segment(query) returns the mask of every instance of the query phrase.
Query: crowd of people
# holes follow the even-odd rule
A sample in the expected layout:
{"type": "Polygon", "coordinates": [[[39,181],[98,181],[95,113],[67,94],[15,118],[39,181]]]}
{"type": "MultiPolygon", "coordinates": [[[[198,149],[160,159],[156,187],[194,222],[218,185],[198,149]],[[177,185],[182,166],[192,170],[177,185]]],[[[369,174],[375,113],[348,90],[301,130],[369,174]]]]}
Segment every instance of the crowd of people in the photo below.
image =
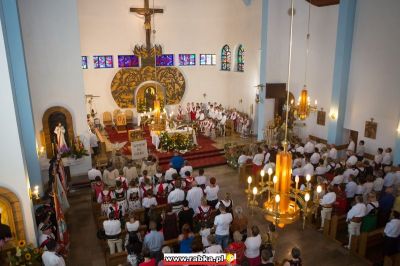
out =
{"type": "Polygon", "coordinates": [[[188,121],[195,122],[202,133],[203,133],[207,136],[213,137],[217,135],[223,135],[225,131],[225,127],[228,120],[233,120],[233,129],[243,137],[247,137],[250,132],[251,124],[251,118],[246,114],[235,109],[236,108],[230,109],[224,108],[221,104],[208,102],[209,103],[188,103],[184,109],[181,105],[178,106],[177,115],[178,120],[184,120],[188,121]]]}
{"type": "MultiPolygon", "coordinates": [[[[199,169],[196,175],[191,165],[177,154],[171,159],[169,169],[162,171],[157,165],[157,161],[151,156],[144,160],[139,170],[131,163],[119,171],[107,169],[102,172],[94,167],[87,173],[92,182],[94,200],[101,204],[101,212],[109,218],[103,222],[104,231],[102,235],[106,239],[111,254],[125,250],[128,254],[127,259],[128,265],[163,265],[163,254],[176,252],[183,253],[218,253],[227,252],[236,254],[236,260],[239,265],[274,265],[274,251],[272,243],[275,238],[275,228],[271,223],[266,240],[262,238],[258,226],[251,224],[243,213],[242,207],[233,203],[229,192],[221,196],[217,179],[206,175],[204,169],[199,169]],[[143,224],[134,216],[135,210],[143,208],[145,213],[145,220],[143,224]],[[178,248],[171,246],[164,246],[164,241],[177,240],[179,244],[178,248]],[[154,211],[156,207],[161,205],[166,206],[161,213],[154,211]],[[123,240],[121,233],[125,228],[127,233],[123,240]],[[145,231],[141,230],[145,225],[145,231]]],[[[300,252],[296,247],[293,251],[293,258],[287,260],[288,265],[301,265],[300,252]]]]}
{"type": "MultiPolygon", "coordinates": [[[[348,242],[344,247],[350,249],[352,237],[360,235],[360,232],[367,232],[384,227],[385,243],[384,255],[392,255],[398,252],[398,246],[400,238],[400,168],[393,166],[392,152],[391,148],[379,148],[373,158],[366,159],[365,143],[362,139],[357,145],[351,140],[342,158],[338,157],[339,152],[334,145],[327,145],[309,140],[304,144],[298,143],[289,147],[293,159],[292,180],[293,185],[297,175],[300,182],[300,189],[312,191],[314,196],[314,200],[318,202],[320,210],[321,220],[320,230],[322,231],[326,220],[330,220],[333,212],[340,214],[346,214],[346,221],[348,225],[348,242]],[[306,182],[306,176],[311,177],[311,182],[306,182]],[[321,192],[316,192],[319,185],[321,192]]],[[[259,147],[255,154],[243,153],[238,160],[238,165],[253,163],[253,174],[257,176],[262,168],[267,173],[268,169],[275,169],[275,156],[283,147],[259,147]]]]}

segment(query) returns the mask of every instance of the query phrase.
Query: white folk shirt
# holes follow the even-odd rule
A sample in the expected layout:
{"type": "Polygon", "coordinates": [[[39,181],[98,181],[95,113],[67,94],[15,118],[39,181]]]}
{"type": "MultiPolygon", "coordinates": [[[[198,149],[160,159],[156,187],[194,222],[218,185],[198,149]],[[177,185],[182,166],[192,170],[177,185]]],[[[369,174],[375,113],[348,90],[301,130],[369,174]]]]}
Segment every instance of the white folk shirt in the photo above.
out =
{"type": "Polygon", "coordinates": [[[391,153],[384,153],[382,161],[382,164],[389,165],[392,163],[392,157],[391,153]]]}
{"type": "Polygon", "coordinates": [[[373,182],[367,182],[363,184],[364,190],[364,194],[367,194],[371,192],[373,188],[373,182]]]}
{"type": "Polygon", "coordinates": [[[267,154],[264,153],[264,164],[268,163],[270,159],[270,155],[271,156],[269,152],[265,153],[267,154]]]}
{"type": "Polygon", "coordinates": [[[400,220],[398,219],[392,219],[391,221],[386,224],[384,231],[385,235],[392,238],[397,238],[400,234],[400,220]]]}
{"type": "Polygon", "coordinates": [[[260,248],[262,241],[260,234],[256,235],[258,236],[250,236],[246,238],[245,245],[246,246],[245,255],[248,258],[255,258],[259,256],[260,254],[260,248]]]}
{"type": "Polygon", "coordinates": [[[383,182],[384,182],[383,178],[379,177],[378,177],[374,180],[373,185],[373,190],[376,192],[380,192],[382,190],[383,186],[383,182]]]}
{"type": "Polygon", "coordinates": [[[303,166],[303,175],[305,176],[309,175],[308,174],[312,176],[313,174],[314,176],[314,167],[311,163],[307,163],[307,164],[303,166]]]}
{"type": "Polygon", "coordinates": [[[89,180],[94,181],[97,176],[99,176],[101,179],[102,177],[101,171],[95,168],[92,168],[92,169],[88,171],[88,176],[89,180]]]}
{"type": "Polygon", "coordinates": [[[376,154],[374,157],[374,162],[377,164],[381,164],[382,163],[383,155],[381,154],[376,154]]]}
{"type": "Polygon", "coordinates": [[[219,187],[217,184],[215,187],[207,186],[204,191],[204,192],[206,195],[206,199],[209,201],[218,200],[218,197],[219,187]]]}
{"type": "Polygon", "coordinates": [[[366,214],[368,214],[375,208],[373,207],[377,208],[379,207],[379,203],[378,201],[374,201],[374,202],[369,203],[365,206],[367,206],[367,209],[366,214]],[[373,205],[375,206],[372,206],[373,205]]]}
{"type": "Polygon", "coordinates": [[[272,168],[270,169],[275,170],[275,166],[277,166],[272,162],[268,162],[270,163],[265,164],[263,168],[263,169],[265,172],[266,173],[267,173],[269,168],[272,168]]]}
{"type": "Polygon", "coordinates": [[[331,148],[329,152],[328,157],[334,160],[338,159],[337,158],[337,150],[335,148],[331,148]]]}
{"type": "Polygon", "coordinates": [[[345,191],[347,199],[348,198],[354,198],[355,195],[357,191],[357,185],[354,181],[350,181],[346,186],[345,191]]]}
{"type": "Polygon", "coordinates": [[[350,175],[356,176],[357,172],[353,169],[351,168],[346,169],[343,173],[344,181],[344,183],[348,183],[348,182],[350,175]]]}
{"type": "Polygon", "coordinates": [[[300,167],[293,169],[292,172],[292,176],[303,176],[303,169],[300,167]]]}
{"type": "Polygon", "coordinates": [[[245,164],[248,160],[253,159],[251,158],[253,157],[249,156],[243,154],[239,156],[238,160],[238,164],[241,165],[245,164]]]}
{"type": "Polygon", "coordinates": [[[121,224],[119,220],[107,220],[103,222],[103,226],[105,233],[106,236],[112,236],[117,235],[121,233],[121,224]]]}
{"type": "Polygon", "coordinates": [[[198,185],[205,185],[207,182],[207,178],[208,180],[207,176],[203,176],[205,175],[201,176],[197,176],[196,175],[195,180],[198,185]]]}
{"type": "Polygon", "coordinates": [[[321,158],[320,154],[316,152],[315,152],[311,155],[310,160],[311,164],[315,164],[314,165],[319,163],[319,161],[321,158]]]}
{"type": "Polygon", "coordinates": [[[189,208],[191,208],[194,210],[196,210],[201,204],[201,200],[203,196],[203,190],[199,187],[192,187],[188,192],[186,198],[189,204],[189,208]]]}
{"type": "Polygon", "coordinates": [[[327,170],[326,167],[320,166],[318,166],[315,170],[315,174],[318,175],[322,175],[326,174],[327,170]]]}
{"type": "Polygon", "coordinates": [[[388,172],[384,178],[383,182],[383,186],[385,187],[389,187],[393,185],[396,177],[395,173],[391,172],[389,172],[389,174],[388,172]]]}
{"type": "Polygon", "coordinates": [[[302,146],[300,146],[296,148],[296,152],[302,154],[304,154],[304,147],[302,146]]]}
{"type": "Polygon", "coordinates": [[[264,159],[264,155],[263,153],[259,153],[255,155],[253,159],[253,164],[258,165],[256,166],[261,166],[263,163],[264,159]]]}
{"type": "Polygon", "coordinates": [[[185,196],[184,191],[178,188],[175,188],[173,191],[172,190],[168,196],[168,203],[175,203],[183,201],[185,198],[185,196]]]}
{"type": "Polygon", "coordinates": [[[354,155],[351,156],[347,159],[346,164],[349,165],[354,166],[356,164],[358,160],[356,156],[354,155]]]}
{"type": "Polygon", "coordinates": [[[191,173],[193,172],[193,167],[191,166],[183,166],[180,171],[180,175],[181,177],[185,177],[185,172],[188,171],[191,173]]]}
{"type": "Polygon", "coordinates": [[[145,197],[144,199],[143,197],[142,204],[143,208],[150,208],[152,206],[157,206],[157,202],[155,197],[145,197]]]}
{"type": "Polygon", "coordinates": [[[170,169],[166,170],[165,175],[165,180],[170,181],[174,180],[173,179],[172,176],[173,174],[177,174],[177,170],[173,168],[168,168],[170,169]]]}
{"type": "Polygon", "coordinates": [[[66,265],[64,260],[62,256],[56,255],[54,251],[44,251],[44,253],[42,255],[42,261],[45,266],[64,266],[66,265]]]}
{"type": "Polygon", "coordinates": [[[221,214],[216,216],[214,221],[214,225],[216,226],[215,234],[217,235],[224,236],[229,235],[229,228],[231,223],[233,219],[231,213],[223,213],[221,214]]]}
{"type": "Polygon", "coordinates": [[[351,219],[355,217],[360,218],[364,217],[366,214],[366,205],[363,203],[358,203],[354,205],[347,214],[347,218],[346,221],[350,221],[351,219]]]}
{"type": "Polygon", "coordinates": [[[354,141],[350,141],[350,142],[347,148],[348,151],[353,151],[353,153],[355,149],[355,145],[354,141]]]}
{"type": "Polygon", "coordinates": [[[304,151],[305,153],[309,153],[309,154],[314,152],[315,151],[315,147],[313,143],[309,141],[309,142],[306,143],[304,147],[304,151]]]}
{"type": "Polygon", "coordinates": [[[334,203],[335,203],[336,199],[336,195],[335,192],[330,192],[326,194],[325,194],[321,200],[320,199],[320,203],[323,207],[323,205],[330,205],[334,203]]]}
{"type": "Polygon", "coordinates": [[[337,185],[335,184],[339,185],[343,183],[344,179],[343,175],[338,175],[334,177],[331,183],[331,185],[337,185]]]}

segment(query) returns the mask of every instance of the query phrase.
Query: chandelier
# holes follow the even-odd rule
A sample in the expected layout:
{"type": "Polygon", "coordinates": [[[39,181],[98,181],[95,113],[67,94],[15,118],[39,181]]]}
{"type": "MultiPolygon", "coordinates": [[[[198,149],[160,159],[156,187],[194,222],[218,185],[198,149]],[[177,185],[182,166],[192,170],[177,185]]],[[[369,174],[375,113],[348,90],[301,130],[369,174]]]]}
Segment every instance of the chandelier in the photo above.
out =
{"type": "MultiPolygon", "coordinates": [[[[310,102],[310,97],[308,96],[307,85],[304,85],[296,105],[292,102],[290,107],[293,111],[294,115],[297,119],[304,120],[309,116],[311,112],[316,112],[317,110],[317,100],[315,100],[315,104],[312,106],[310,102]]],[[[307,34],[306,38],[307,42],[306,48],[305,65],[305,72],[304,77],[305,83],[303,84],[307,84],[307,78],[308,62],[309,52],[310,30],[311,8],[311,1],[309,1],[308,19],[307,28],[307,34]]]]}
{"type": "MultiPolygon", "coordinates": [[[[316,202],[310,202],[312,192],[310,182],[311,176],[306,176],[306,189],[302,190],[299,189],[299,177],[295,176],[295,186],[292,186],[292,156],[288,149],[288,142],[287,138],[288,128],[288,116],[289,112],[286,112],[285,127],[285,137],[282,143],[283,151],[279,152],[276,157],[276,165],[275,174],[272,168],[269,168],[267,172],[268,176],[268,181],[264,182],[265,170],[260,171],[261,182],[251,189],[251,185],[256,178],[249,176],[247,180],[249,188],[245,191],[248,195],[248,201],[253,210],[255,208],[260,208],[256,198],[257,195],[267,194],[267,200],[263,203],[261,208],[265,215],[265,219],[280,227],[282,227],[299,219],[303,212],[303,229],[305,224],[305,219],[311,206],[314,210],[318,200],[318,194],[316,202]],[[257,185],[261,186],[258,189],[257,185]]],[[[293,26],[294,0],[291,0],[291,15],[290,30],[289,53],[287,88],[286,106],[289,106],[290,85],[291,77],[293,26]]],[[[307,95],[307,91],[302,92],[301,99],[306,99],[307,106],[308,110],[304,110],[307,112],[311,109],[309,103],[309,99],[307,95]]],[[[300,103],[296,110],[302,111],[300,103]]],[[[322,190],[319,187],[318,193],[322,190]]]]}

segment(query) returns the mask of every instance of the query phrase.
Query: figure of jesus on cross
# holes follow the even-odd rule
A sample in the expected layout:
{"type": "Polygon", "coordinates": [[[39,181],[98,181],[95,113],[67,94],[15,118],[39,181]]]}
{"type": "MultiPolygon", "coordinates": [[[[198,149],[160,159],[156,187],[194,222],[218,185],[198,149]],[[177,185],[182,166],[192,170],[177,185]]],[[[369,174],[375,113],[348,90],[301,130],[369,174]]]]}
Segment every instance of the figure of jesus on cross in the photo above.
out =
{"type": "Polygon", "coordinates": [[[151,33],[151,16],[155,14],[156,13],[163,13],[163,9],[159,9],[149,8],[149,0],[144,0],[144,8],[130,8],[130,12],[139,13],[137,14],[141,15],[145,17],[145,22],[144,24],[146,32],[146,47],[148,51],[151,49],[151,43],[150,39],[151,33]]]}

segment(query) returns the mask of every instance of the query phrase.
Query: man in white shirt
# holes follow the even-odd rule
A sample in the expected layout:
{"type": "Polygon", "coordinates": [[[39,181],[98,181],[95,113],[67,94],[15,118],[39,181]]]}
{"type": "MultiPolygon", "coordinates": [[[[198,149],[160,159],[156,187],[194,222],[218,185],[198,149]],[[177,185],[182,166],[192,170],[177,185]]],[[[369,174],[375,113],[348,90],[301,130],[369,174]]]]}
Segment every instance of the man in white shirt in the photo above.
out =
{"type": "Polygon", "coordinates": [[[358,173],[359,172],[355,170],[357,169],[353,169],[350,165],[347,165],[348,168],[343,172],[343,176],[344,178],[343,182],[346,183],[350,182],[349,181],[349,178],[351,175],[356,176],[358,173]]]}
{"type": "Polygon", "coordinates": [[[397,253],[398,239],[400,235],[400,213],[396,211],[393,211],[393,219],[388,222],[385,227],[384,232],[385,237],[384,240],[384,254],[387,256],[391,256],[397,253]]]}
{"type": "Polygon", "coordinates": [[[320,205],[322,206],[321,215],[321,226],[320,230],[323,230],[324,226],[325,220],[331,220],[331,216],[333,205],[336,201],[336,195],[331,186],[329,186],[328,189],[328,193],[324,195],[320,201],[320,205]]]}
{"type": "Polygon", "coordinates": [[[396,174],[394,168],[392,168],[391,171],[388,172],[385,176],[383,182],[383,188],[384,190],[389,187],[392,187],[394,184],[396,178],[396,174]]]}
{"type": "Polygon", "coordinates": [[[121,230],[121,224],[119,220],[115,218],[114,220],[115,216],[114,212],[110,212],[109,215],[109,219],[103,222],[103,226],[107,240],[111,255],[115,253],[115,246],[117,246],[117,253],[122,252],[122,239],[120,238],[121,230]]]}
{"type": "Polygon", "coordinates": [[[303,168],[301,166],[301,162],[299,161],[297,161],[297,164],[296,164],[294,169],[292,171],[292,176],[303,176],[303,168]]]}
{"type": "Polygon", "coordinates": [[[165,176],[165,180],[168,181],[172,181],[173,179],[172,175],[175,174],[177,174],[177,170],[173,168],[172,163],[168,164],[170,165],[170,167],[167,171],[166,169],[165,176]]]}
{"type": "Polygon", "coordinates": [[[373,190],[377,195],[378,199],[379,197],[379,196],[383,188],[384,179],[382,178],[381,173],[378,172],[378,176],[375,179],[373,183],[373,190]]]}
{"type": "Polygon", "coordinates": [[[88,172],[88,177],[91,182],[95,181],[95,179],[98,175],[101,179],[102,175],[101,171],[96,168],[95,164],[93,164],[92,169],[91,168],[88,172]]]}
{"type": "Polygon", "coordinates": [[[304,146],[304,152],[305,154],[310,156],[315,150],[315,146],[311,140],[309,140],[304,146]]]}
{"type": "Polygon", "coordinates": [[[182,178],[186,177],[185,176],[185,174],[188,170],[189,171],[191,175],[193,171],[193,167],[189,165],[188,161],[185,160],[184,165],[180,170],[180,173],[179,173],[182,178]]]}
{"type": "Polygon", "coordinates": [[[350,210],[347,214],[347,216],[346,221],[349,222],[348,227],[349,237],[349,241],[347,246],[344,246],[349,249],[350,249],[351,241],[352,236],[356,236],[360,235],[360,230],[362,219],[366,214],[366,206],[363,202],[363,200],[362,196],[358,196],[354,199],[356,199],[356,203],[350,210]]]}
{"type": "Polygon", "coordinates": [[[339,174],[335,176],[332,180],[330,184],[331,186],[335,185],[339,185],[343,183],[344,179],[343,175],[341,174],[339,174]]]}
{"type": "Polygon", "coordinates": [[[358,161],[362,161],[364,158],[365,148],[365,144],[364,140],[360,140],[358,145],[357,148],[356,154],[358,161]]]}
{"type": "Polygon", "coordinates": [[[346,153],[349,157],[351,152],[351,154],[354,153],[355,149],[355,141],[354,143],[353,139],[350,138],[350,141],[346,151],[346,153]]]}
{"type": "Polygon", "coordinates": [[[336,145],[331,144],[333,145],[330,145],[330,149],[328,155],[328,157],[334,160],[338,159],[337,158],[337,150],[335,146],[336,145]]]}
{"type": "Polygon", "coordinates": [[[320,161],[321,157],[317,148],[315,148],[314,153],[311,155],[310,160],[311,164],[315,167],[319,164],[319,159],[320,161]]]}
{"type": "Polygon", "coordinates": [[[57,244],[55,240],[51,240],[46,244],[47,250],[43,252],[42,257],[42,261],[44,265],[45,266],[64,266],[66,265],[64,260],[63,257],[57,254],[56,251],[57,244]]]}
{"type": "Polygon", "coordinates": [[[357,189],[357,184],[353,181],[354,177],[355,176],[350,175],[349,178],[349,182],[347,184],[345,189],[346,197],[349,203],[351,203],[352,200],[355,196],[357,189]]]}
{"type": "Polygon", "coordinates": [[[181,182],[180,180],[176,180],[175,183],[175,189],[169,193],[167,200],[168,204],[171,204],[173,208],[173,212],[174,212],[177,214],[181,211],[182,207],[183,200],[185,199],[185,194],[183,190],[181,188],[181,182]]]}
{"type": "Polygon", "coordinates": [[[356,157],[353,153],[354,152],[350,152],[348,153],[349,157],[346,162],[346,164],[352,166],[356,165],[356,164],[358,161],[357,155],[356,157]]]}
{"type": "Polygon", "coordinates": [[[264,159],[264,154],[261,149],[259,149],[257,154],[254,155],[253,162],[254,165],[259,166],[263,165],[264,159]]]}
{"type": "Polygon", "coordinates": [[[226,209],[224,204],[220,204],[219,209],[221,213],[215,217],[214,224],[215,227],[216,243],[220,245],[224,251],[228,245],[229,239],[229,228],[233,218],[231,214],[226,212],[226,209]]]}
{"type": "Polygon", "coordinates": [[[240,155],[238,159],[238,165],[241,166],[245,164],[246,162],[247,164],[247,161],[252,159],[252,157],[245,153],[244,153],[240,155]]]}
{"type": "Polygon", "coordinates": [[[204,194],[202,188],[197,186],[197,184],[195,180],[192,184],[192,188],[188,191],[186,198],[189,204],[189,208],[194,209],[192,210],[197,210],[198,208],[201,204],[201,200],[204,194]]]}
{"type": "Polygon", "coordinates": [[[300,154],[303,155],[304,153],[304,147],[300,145],[299,146],[295,148],[295,151],[300,154]]]}
{"type": "Polygon", "coordinates": [[[99,148],[98,147],[98,139],[96,135],[97,134],[95,134],[90,131],[89,130],[90,137],[89,135],[90,147],[92,148],[93,152],[92,156],[95,155],[99,154],[98,153],[99,148]]]}
{"type": "Polygon", "coordinates": [[[308,159],[306,157],[306,163],[303,167],[303,175],[306,176],[308,175],[313,176],[314,174],[314,166],[310,163],[308,159]]]}
{"type": "Polygon", "coordinates": [[[387,148],[385,151],[385,153],[383,155],[382,164],[382,168],[384,168],[386,166],[391,166],[393,161],[392,160],[392,153],[391,155],[392,150],[391,148],[387,148]]]}
{"type": "Polygon", "coordinates": [[[204,175],[204,170],[205,169],[201,168],[199,170],[199,175],[195,177],[195,182],[196,180],[197,185],[203,188],[205,188],[205,187],[207,183],[207,176],[204,175]]]}

